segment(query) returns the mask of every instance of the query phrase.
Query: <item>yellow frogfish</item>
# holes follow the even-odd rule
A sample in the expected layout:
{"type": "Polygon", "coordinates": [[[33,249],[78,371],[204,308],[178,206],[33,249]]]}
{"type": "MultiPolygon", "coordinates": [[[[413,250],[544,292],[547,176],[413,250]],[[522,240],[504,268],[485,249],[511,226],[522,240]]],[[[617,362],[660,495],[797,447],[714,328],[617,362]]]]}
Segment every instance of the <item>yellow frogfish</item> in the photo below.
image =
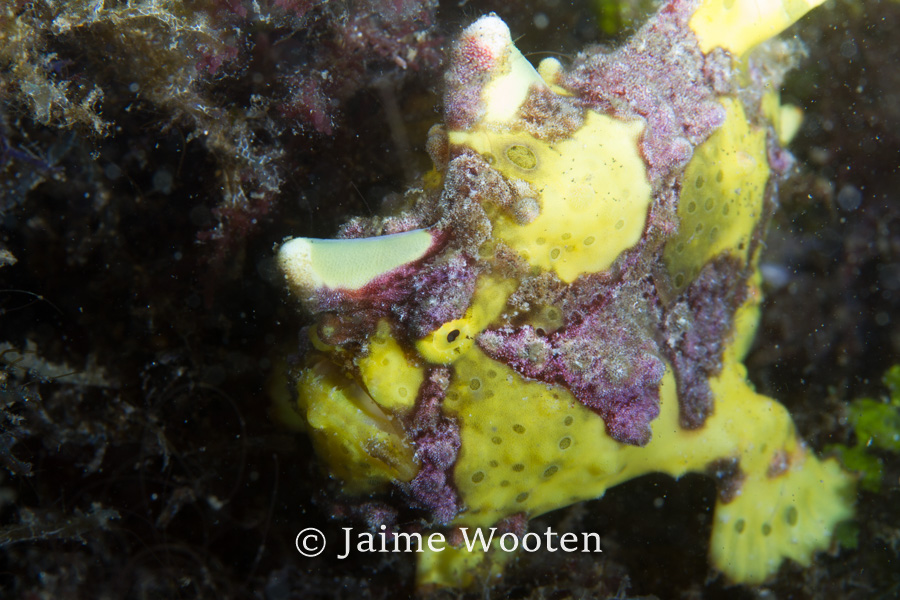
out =
{"type": "Polygon", "coordinates": [[[799,127],[798,109],[780,103],[778,89],[796,44],[770,40],[822,0],[671,0],[619,49],[586,49],[568,66],[546,58],[535,69],[513,44],[508,27],[495,15],[484,16],[464,30],[452,47],[445,79],[444,122],[432,128],[426,145],[435,166],[392,214],[349,221],[334,240],[294,238],[278,248],[278,262],[289,289],[314,320],[272,394],[276,416],[308,433],[323,464],[348,499],[416,510],[432,530],[447,532],[448,547],[417,553],[419,585],[464,586],[502,568],[502,551],[472,552],[460,542],[459,532],[500,526],[521,536],[529,518],[604,494],[609,487],[648,473],[703,473],[715,478],[718,491],[709,550],[712,564],[734,583],[761,583],[788,558],[807,566],[815,553],[828,547],[835,524],[852,516],[853,480],[832,460],[819,460],[800,439],[784,406],[754,391],[742,363],[758,324],[761,295],[758,257],[779,184],[793,162],[784,145],[799,127]]]}

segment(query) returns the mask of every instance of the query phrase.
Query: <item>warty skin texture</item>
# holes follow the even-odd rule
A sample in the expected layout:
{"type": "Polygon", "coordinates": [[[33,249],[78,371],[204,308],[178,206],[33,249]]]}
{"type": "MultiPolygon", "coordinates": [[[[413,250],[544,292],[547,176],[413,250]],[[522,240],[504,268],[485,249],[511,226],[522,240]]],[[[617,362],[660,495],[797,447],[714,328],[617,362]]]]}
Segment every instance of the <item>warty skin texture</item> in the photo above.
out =
{"type": "MultiPolygon", "coordinates": [[[[776,34],[813,6],[752,3],[772,13],[745,25],[721,16],[725,3],[674,1],[666,5],[623,47],[613,52],[585,51],[568,71],[551,58],[535,70],[513,45],[506,25],[494,15],[481,18],[463,32],[452,51],[446,79],[445,124],[433,127],[428,144],[435,167],[409,195],[406,211],[350,223],[342,231],[343,242],[291,241],[278,255],[288,285],[315,319],[308,331],[310,350],[274,391],[276,414],[308,431],[326,467],[361,504],[394,489],[453,539],[457,528],[502,526],[522,534],[529,518],[603,493],[616,484],[650,472],[713,474],[720,488],[709,554],[714,565],[735,583],[761,583],[787,558],[809,565],[815,551],[827,548],[835,524],[851,515],[851,480],[833,460],[819,461],[800,440],[785,408],[752,390],[742,363],[759,319],[758,253],[779,180],[790,162],[780,144],[790,137],[792,109],[778,102],[779,70],[748,51],[758,42],[776,34]],[[717,18],[733,29],[726,43],[709,24],[717,18]],[[387,270],[370,272],[373,255],[387,270]]],[[[467,586],[485,572],[499,573],[506,555],[452,548],[419,556],[419,584],[467,586]]],[[[740,12],[748,7],[736,0],[729,10],[740,12]]]]}

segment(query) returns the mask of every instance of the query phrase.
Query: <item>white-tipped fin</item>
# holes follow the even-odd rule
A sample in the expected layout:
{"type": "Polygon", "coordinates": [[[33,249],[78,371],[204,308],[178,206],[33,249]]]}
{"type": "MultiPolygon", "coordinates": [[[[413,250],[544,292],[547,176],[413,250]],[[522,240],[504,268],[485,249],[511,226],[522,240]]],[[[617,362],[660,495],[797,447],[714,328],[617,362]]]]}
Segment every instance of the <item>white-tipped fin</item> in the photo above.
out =
{"type": "Polygon", "coordinates": [[[547,87],[545,82],[531,64],[520,52],[513,43],[508,26],[497,16],[492,14],[480,18],[463,32],[485,49],[485,54],[496,57],[502,61],[492,78],[481,91],[481,97],[485,108],[484,121],[489,123],[500,124],[510,121],[525,101],[531,86],[547,87]]]}

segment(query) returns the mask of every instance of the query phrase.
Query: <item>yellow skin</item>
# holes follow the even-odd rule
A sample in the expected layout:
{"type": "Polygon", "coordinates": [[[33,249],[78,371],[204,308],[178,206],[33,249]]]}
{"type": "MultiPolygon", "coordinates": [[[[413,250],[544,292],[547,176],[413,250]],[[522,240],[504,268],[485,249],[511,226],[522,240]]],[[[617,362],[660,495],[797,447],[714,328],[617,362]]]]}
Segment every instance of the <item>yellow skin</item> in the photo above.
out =
{"type": "MultiPolygon", "coordinates": [[[[604,421],[563,386],[526,379],[509,366],[489,357],[475,342],[480,332],[508,321],[514,312],[506,302],[520,284],[516,277],[489,270],[480,276],[468,312],[407,346],[395,337],[388,321],[381,321],[360,353],[350,356],[344,348],[324,343],[312,329],[313,350],[293,380],[293,394],[275,389],[275,413],[284,421],[309,431],[320,455],[347,494],[370,494],[413,479],[420,468],[416,450],[402,423],[415,409],[417,394],[429,367],[448,365],[452,374],[441,411],[459,426],[460,449],[451,474],[463,508],[448,527],[488,528],[508,517],[524,513],[529,518],[581,501],[602,496],[609,487],[648,473],[704,473],[718,461],[738,461],[742,475],[735,494],[717,500],[710,550],[712,563],[735,583],[759,583],[775,572],[786,557],[807,566],[815,552],[828,547],[835,524],[852,516],[851,479],[833,460],[820,461],[802,443],[784,406],[754,391],[741,361],[750,346],[759,317],[758,273],[747,282],[750,292],[736,315],[720,371],[708,380],[716,404],[701,428],[687,431],[679,422],[677,389],[671,365],[659,385],[660,414],[652,423],[652,440],[642,447],[620,443],[609,436],[604,421]]],[[[508,124],[539,77],[509,42],[510,66],[484,88],[486,112],[478,123],[446,135],[452,152],[467,148],[485,158],[506,179],[524,182],[540,203],[540,214],[524,225],[503,210],[488,210],[493,232],[482,253],[489,258],[494,243],[511,249],[535,271],[549,271],[565,283],[605,270],[642,238],[653,198],[645,166],[637,149],[643,122],[621,120],[589,110],[581,127],[564,140],[548,143],[508,124]]],[[[746,265],[755,265],[751,241],[762,213],[769,173],[766,132],[784,140],[796,129],[796,114],[770,92],[760,109],[769,123],[748,119],[741,100],[721,95],[726,122],[699,146],[685,169],[677,212],[678,229],[666,242],[659,257],[676,292],[684,291],[710,260],[728,254],[746,265]]],[[[706,0],[689,22],[704,52],[720,46],[737,56],[788,26],[816,4],[741,0],[706,0]]],[[[467,586],[487,570],[498,570],[506,556],[492,551],[493,560],[459,547],[419,555],[419,584],[467,586]]],[[[304,265],[283,250],[280,260],[289,285],[301,298],[316,292],[310,279],[340,278],[336,264],[365,263],[371,251],[346,248],[316,263],[305,241],[304,265]]],[[[379,254],[379,264],[398,264],[422,256],[428,243],[422,232],[388,242],[404,252],[396,261],[379,254]]],[[[549,330],[562,326],[558,309],[547,305],[529,313],[526,323],[549,330]]],[[[538,70],[554,93],[558,64],[546,61],[538,70]]],[[[346,289],[359,289],[361,268],[351,268],[346,289]]]]}

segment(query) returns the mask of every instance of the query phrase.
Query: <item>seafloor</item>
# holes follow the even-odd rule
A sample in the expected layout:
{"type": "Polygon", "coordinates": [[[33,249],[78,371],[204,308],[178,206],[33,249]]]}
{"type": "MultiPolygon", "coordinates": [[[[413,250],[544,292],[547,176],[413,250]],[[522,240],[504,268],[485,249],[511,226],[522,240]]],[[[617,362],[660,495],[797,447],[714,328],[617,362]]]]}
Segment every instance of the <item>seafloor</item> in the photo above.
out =
{"type": "MultiPolygon", "coordinates": [[[[614,44],[632,31],[650,7],[610,1],[427,2],[368,0],[337,2],[207,0],[185,8],[178,1],[57,2],[48,1],[0,3],[0,549],[0,596],[12,598],[394,598],[414,594],[411,556],[302,559],[293,546],[298,529],[316,523],[336,538],[344,522],[333,518],[335,486],[322,475],[306,438],[283,431],[268,419],[266,385],[279,345],[295,338],[303,320],[273,280],[272,247],[286,235],[330,236],[343,218],[380,210],[428,167],[424,132],[439,119],[440,72],[447,40],[475,17],[494,10],[507,21],[525,55],[567,57],[589,43],[614,44]]],[[[886,396],[881,375],[900,360],[900,2],[831,0],[789,31],[804,40],[809,55],[789,77],[783,97],[803,107],[807,118],[791,148],[798,168],[783,188],[762,261],[767,283],[764,318],[747,366],[757,388],[787,404],[803,437],[817,450],[857,443],[847,412],[853,398],[886,396]]],[[[516,561],[502,582],[473,592],[441,594],[460,598],[894,598],[900,595],[900,457],[874,448],[872,457],[881,461],[880,488],[859,491],[857,519],[811,567],[785,564],[773,580],[759,587],[730,587],[707,566],[707,545],[715,487],[704,477],[644,477],[611,490],[605,497],[545,516],[534,525],[602,532],[604,552],[599,558],[535,554],[516,561]]]]}

